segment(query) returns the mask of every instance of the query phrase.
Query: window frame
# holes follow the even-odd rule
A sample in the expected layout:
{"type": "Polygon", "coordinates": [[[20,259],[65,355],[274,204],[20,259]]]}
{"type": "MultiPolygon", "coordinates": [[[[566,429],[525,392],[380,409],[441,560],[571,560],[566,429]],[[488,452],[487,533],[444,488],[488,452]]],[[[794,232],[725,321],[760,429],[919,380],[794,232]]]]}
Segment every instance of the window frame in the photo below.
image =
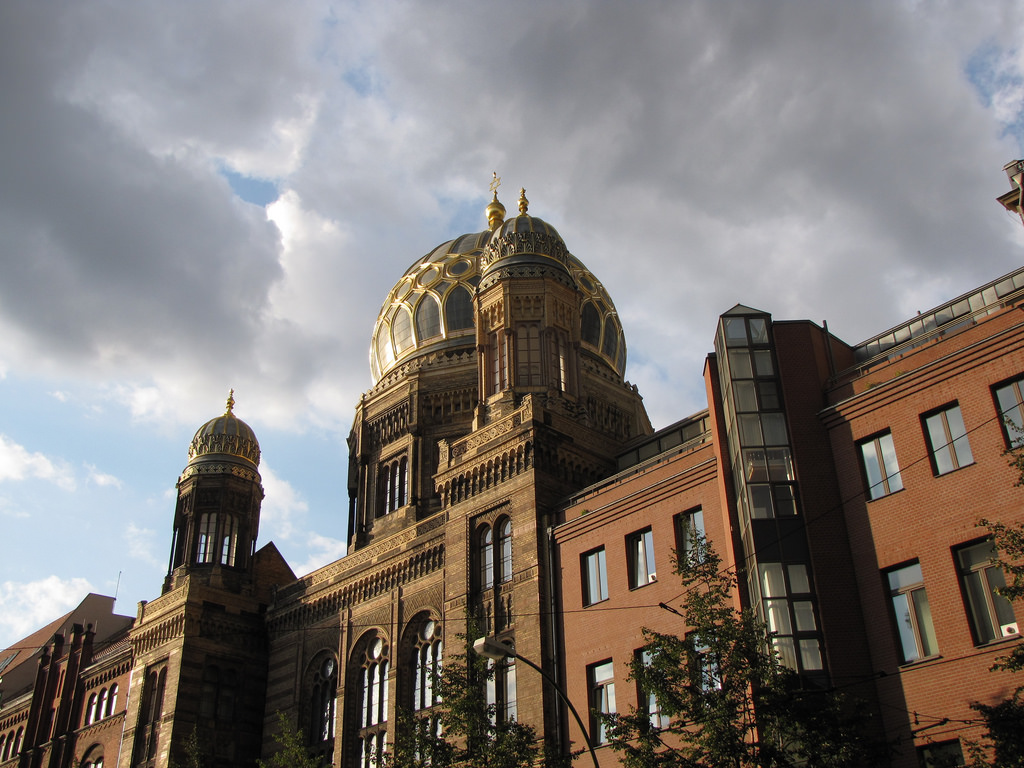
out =
{"type": "Polygon", "coordinates": [[[695,542],[707,540],[703,510],[701,506],[697,506],[674,515],[674,524],[677,561],[684,562],[684,558],[688,558],[694,547],[695,542]]]}
{"type": "Polygon", "coordinates": [[[914,560],[887,569],[883,572],[885,585],[889,596],[890,614],[895,631],[895,635],[902,665],[916,663],[937,657],[940,653],[920,561],[914,560]],[[894,585],[894,578],[899,574],[918,576],[917,580],[894,585]],[[911,656],[908,647],[910,639],[914,641],[916,655],[911,656]],[[903,599],[905,606],[903,617],[896,601],[903,599]],[[927,618],[927,628],[930,632],[922,633],[922,620],[927,618]],[[903,622],[908,622],[907,633],[904,632],[903,622]],[[922,610],[927,610],[927,616],[922,615],[922,610]],[[923,603],[919,602],[919,597],[923,599],[923,603]]]}
{"type": "Polygon", "coordinates": [[[587,551],[580,555],[581,579],[583,606],[586,607],[600,603],[609,599],[607,571],[607,563],[605,547],[603,545],[587,551]],[[594,567],[590,567],[593,561],[594,567]]]}
{"type": "Polygon", "coordinates": [[[973,454],[970,447],[967,430],[959,403],[954,401],[921,415],[921,425],[929,452],[933,475],[937,477],[945,475],[974,463],[973,454]],[[960,433],[955,435],[949,422],[950,416],[954,411],[959,422],[960,433]],[[942,436],[936,436],[931,425],[938,419],[937,425],[942,432],[942,436]]]}
{"type": "Polygon", "coordinates": [[[865,484],[865,492],[870,502],[896,493],[904,489],[893,437],[891,430],[885,430],[857,441],[857,445],[862,473],[865,484]],[[874,470],[880,478],[872,483],[872,472],[868,465],[869,454],[866,449],[870,446],[873,448],[874,470]],[[892,467],[886,464],[886,446],[892,459],[892,467]],[[875,492],[880,488],[881,492],[875,492]]]}
{"type": "Polygon", "coordinates": [[[1006,586],[1005,573],[994,559],[998,552],[992,539],[981,539],[955,547],[953,553],[974,644],[978,646],[1018,637],[1018,622],[1011,602],[995,591],[1006,586]],[[990,557],[971,563],[965,562],[965,554],[984,547],[990,557]],[[1013,631],[1007,632],[1004,628],[1012,625],[1013,631]],[[997,576],[1000,583],[994,583],[993,576],[997,576]],[[972,590],[972,584],[976,581],[978,586],[972,590]],[[1001,621],[1011,617],[1014,621],[1001,621]]]}
{"type": "Polygon", "coordinates": [[[1019,375],[995,384],[991,388],[994,405],[1002,430],[1007,449],[1012,449],[1024,445],[1024,376],[1019,375]],[[1004,409],[1000,396],[1000,391],[1010,390],[1016,402],[1011,406],[1004,409]],[[1011,432],[1009,422],[1017,427],[1011,432]]]}
{"type": "Polygon", "coordinates": [[[641,588],[657,581],[657,572],[654,548],[653,531],[651,525],[630,534],[625,538],[629,589],[633,590],[641,588]]]}
{"type": "Polygon", "coordinates": [[[606,725],[600,715],[614,714],[617,710],[615,698],[615,680],[613,659],[609,658],[587,666],[588,704],[590,714],[590,727],[592,743],[596,746],[608,742],[606,725]],[[602,669],[602,675],[607,667],[607,676],[598,677],[598,671],[602,669]]]}

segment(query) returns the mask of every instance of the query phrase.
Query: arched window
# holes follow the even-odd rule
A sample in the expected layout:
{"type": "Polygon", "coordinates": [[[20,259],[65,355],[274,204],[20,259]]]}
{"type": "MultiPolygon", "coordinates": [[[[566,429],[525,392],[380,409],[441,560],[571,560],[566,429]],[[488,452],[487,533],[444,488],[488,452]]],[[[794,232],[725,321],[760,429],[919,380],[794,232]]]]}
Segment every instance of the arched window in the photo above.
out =
{"type": "Polygon", "coordinates": [[[440,700],[435,684],[441,670],[443,643],[439,626],[433,619],[427,619],[417,631],[415,645],[413,649],[414,659],[413,701],[412,708],[415,713],[435,706],[440,700]]]}
{"type": "Polygon", "coordinates": [[[108,693],[106,688],[102,689],[96,702],[96,707],[93,719],[95,721],[103,719],[106,711],[107,697],[108,693]]]}
{"type": "Polygon", "coordinates": [[[422,341],[429,338],[440,335],[440,318],[439,309],[436,299],[430,294],[424,294],[415,311],[415,321],[417,340],[422,341]]]}
{"type": "Polygon", "coordinates": [[[200,564],[213,563],[216,544],[217,517],[217,513],[205,513],[200,516],[198,545],[196,555],[196,563],[200,564]]]}
{"type": "Polygon", "coordinates": [[[413,345],[411,321],[408,311],[403,308],[398,308],[394,317],[393,326],[393,334],[395,346],[399,355],[413,345]]]}
{"type": "Polygon", "coordinates": [[[568,387],[568,343],[566,333],[561,330],[551,330],[550,364],[551,384],[553,388],[559,391],[566,391],[568,387]]]}
{"type": "Polygon", "coordinates": [[[379,474],[380,478],[380,500],[378,515],[383,515],[395,511],[408,504],[408,459],[405,455],[380,464],[379,474]]]}
{"type": "Polygon", "coordinates": [[[310,708],[311,716],[310,739],[312,745],[329,745],[332,753],[335,734],[337,687],[337,664],[332,654],[316,662],[316,668],[310,692],[310,708]]]}
{"type": "Polygon", "coordinates": [[[472,298],[468,290],[460,286],[456,286],[448,295],[445,301],[445,314],[446,330],[450,333],[457,330],[472,328],[474,324],[472,298]]]}
{"type": "Polygon", "coordinates": [[[220,564],[234,567],[236,561],[238,532],[238,524],[236,519],[232,516],[227,516],[224,520],[224,529],[221,536],[221,541],[220,564]]]}
{"type": "Polygon", "coordinates": [[[377,768],[381,757],[386,750],[386,737],[389,702],[388,674],[389,670],[388,650],[383,638],[374,634],[362,643],[362,653],[355,657],[353,666],[357,668],[360,675],[359,689],[361,694],[358,710],[358,733],[360,744],[360,768],[377,768]]]}
{"type": "Polygon", "coordinates": [[[602,348],[602,353],[610,359],[616,359],[619,333],[617,323],[610,317],[605,326],[602,348]]]}
{"type": "Polygon", "coordinates": [[[157,667],[150,668],[146,675],[143,692],[138,724],[136,731],[133,761],[134,765],[148,765],[158,754],[163,701],[166,682],[166,666],[162,664],[157,667]]]}
{"type": "Polygon", "coordinates": [[[94,693],[89,697],[86,708],[84,718],[84,725],[91,725],[95,720],[95,715],[97,699],[97,695],[94,693]]]}
{"type": "Polygon", "coordinates": [[[93,744],[84,754],[80,763],[81,768],[103,768],[104,759],[102,746],[98,744],[93,744]]]}
{"type": "Polygon", "coordinates": [[[8,739],[6,735],[0,734],[0,760],[4,760],[8,759],[8,755],[5,754],[5,751],[9,750],[8,739]]]}
{"type": "Polygon", "coordinates": [[[581,317],[581,337],[582,341],[591,345],[597,347],[600,342],[601,326],[601,319],[598,311],[594,304],[588,301],[583,307],[581,317]]]}
{"type": "Polygon", "coordinates": [[[118,693],[119,691],[118,686],[115,682],[110,688],[105,716],[112,716],[116,710],[118,693]]]}
{"type": "Polygon", "coordinates": [[[13,746],[11,750],[11,756],[17,756],[21,751],[24,732],[23,727],[19,727],[15,736],[13,746]]]}
{"type": "Polygon", "coordinates": [[[480,528],[478,533],[479,541],[480,584],[482,589],[488,589],[494,586],[494,567],[493,534],[491,527],[489,525],[485,525],[480,528]]]}
{"type": "Polygon", "coordinates": [[[503,583],[511,580],[513,572],[512,563],[512,526],[509,518],[503,518],[497,527],[498,531],[497,547],[496,547],[499,566],[498,571],[498,580],[503,583]]]}
{"type": "Polygon", "coordinates": [[[486,699],[492,719],[498,722],[507,722],[517,718],[517,691],[515,657],[508,657],[499,661],[488,660],[488,674],[485,687],[486,699]]]}

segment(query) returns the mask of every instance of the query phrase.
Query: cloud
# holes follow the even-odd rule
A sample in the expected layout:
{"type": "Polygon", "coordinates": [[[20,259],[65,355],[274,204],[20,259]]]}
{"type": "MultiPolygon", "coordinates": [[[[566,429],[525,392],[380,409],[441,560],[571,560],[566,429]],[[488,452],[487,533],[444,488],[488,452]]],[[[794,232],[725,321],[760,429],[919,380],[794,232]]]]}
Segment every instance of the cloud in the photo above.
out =
{"type": "Polygon", "coordinates": [[[73,472],[65,462],[51,459],[39,452],[32,452],[0,433],[0,482],[9,481],[21,481],[31,479],[39,479],[54,483],[63,490],[70,491],[75,490],[76,484],[73,472]]]}
{"type": "Polygon", "coordinates": [[[279,476],[264,462],[260,468],[265,494],[261,509],[261,540],[289,540],[294,536],[297,526],[308,511],[308,504],[290,483],[279,476]]]}
{"type": "Polygon", "coordinates": [[[122,481],[113,475],[98,471],[94,465],[86,464],[89,482],[101,487],[112,487],[120,490],[122,487],[122,481]]]}
{"type": "Polygon", "coordinates": [[[0,647],[7,647],[75,607],[94,587],[84,578],[62,579],[54,574],[45,578],[29,582],[0,581],[0,647]]]}
{"type": "Polygon", "coordinates": [[[129,522],[123,534],[123,538],[129,555],[133,558],[146,563],[158,569],[163,567],[164,563],[156,554],[157,549],[156,542],[157,534],[154,530],[138,526],[133,522],[129,522]]]}
{"type": "Polygon", "coordinates": [[[307,559],[303,562],[292,567],[297,576],[302,576],[310,573],[344,556],[347,550],[346,543],[340,540],[313,533],[309,533],[305,541],[307,559]]]}

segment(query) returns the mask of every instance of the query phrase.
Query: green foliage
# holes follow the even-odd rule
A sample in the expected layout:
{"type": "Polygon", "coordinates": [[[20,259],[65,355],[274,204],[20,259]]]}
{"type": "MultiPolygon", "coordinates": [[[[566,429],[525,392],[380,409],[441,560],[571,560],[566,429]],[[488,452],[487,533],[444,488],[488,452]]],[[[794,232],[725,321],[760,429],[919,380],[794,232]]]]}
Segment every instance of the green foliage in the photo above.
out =
{"type": "Polygon", "coordinates": [[[305,740],[302,732],[283,712],[277,712],[278,732],[273,736],[277,749],[266,762],[261,759],[257,760],[257,768],[321,768],[321,762],[319,758],[310,755],[305,746],[305,740]]]}
{"type": "Polygon", "coordinates": [[[466,635],[458,635],[462,648],[456,654],[446,654],[442,671],[434,683],[443,704],[440,708],[440,735],[430,721],[424,720],[405,710],[399,712],[395,742],[385,760],[386,768],[517,768],[528,768],[537,762],[540,752],[535,729],[527,724],[498,718],[495,706],[486,702],[485,682],[494,675],[487,662],[472,650],[470,637],[473,632],[471,624],[466,635]]]}
{"type": "Polygon", "coordinates": [[[852,705],[833,693],[802,689],[798,675],[783,666],[768,644],[766,628],[751,611],[737,611],[731,603],[736,581],[722,569],[719,556],[701,539],[676,566],[686,592],[682,612],[691,631],[685,638],[644,629],[649,663],[634,659],[630,673],[644,691],[653,693],[669,725],[653,728],[648,714],[637,710],[607,717],[610,741],[627,768],[724,768],[804,766],[808,768],[838,768],[871,765],[873,761],[864,744],[864,719],[852,705]]]}
{"type": "Polygon", "coordinates": [[[178,763],[173,757],[169,759],[169,764],[170,768],[205,768],[206,762],[206,756],[201,746],[198,734],[197,729],[193,729],[183,744],[185,760],[183,764],[178,763]]]}
{"type": "Polygon", "coordinates": [[[986,768],[991,765],[1001,768],[1024,768],[1024,707],[1019,690],[1011,697],[991,706],[976,702],[970,706],[981,715],[985,722],[987,731],[985,739],[979,743],[969,743],[968,748],[971,768],[986,768]]]}

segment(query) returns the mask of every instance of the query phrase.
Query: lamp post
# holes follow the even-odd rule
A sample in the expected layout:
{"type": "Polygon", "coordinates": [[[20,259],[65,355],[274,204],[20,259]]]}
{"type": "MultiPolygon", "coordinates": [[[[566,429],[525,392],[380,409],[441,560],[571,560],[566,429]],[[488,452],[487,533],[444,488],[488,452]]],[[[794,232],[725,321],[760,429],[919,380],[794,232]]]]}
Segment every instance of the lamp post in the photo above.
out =
{"type": "Polygon", "coordinates": [[[525,664],[538,672],[551,686],[560,699],[565,703],[574,717],[582,732],[586,745],[594,764],[594,768],[600,768],[596,754],[587,728],[573,704],[554,679],[539,666],[530,660],[520,655],[508,646],[494,638],[485,636],[478,639],[473,643],[473,651],[479,655],[492,660],[498,661],[508,658],[513,658],[525,664]]]}

